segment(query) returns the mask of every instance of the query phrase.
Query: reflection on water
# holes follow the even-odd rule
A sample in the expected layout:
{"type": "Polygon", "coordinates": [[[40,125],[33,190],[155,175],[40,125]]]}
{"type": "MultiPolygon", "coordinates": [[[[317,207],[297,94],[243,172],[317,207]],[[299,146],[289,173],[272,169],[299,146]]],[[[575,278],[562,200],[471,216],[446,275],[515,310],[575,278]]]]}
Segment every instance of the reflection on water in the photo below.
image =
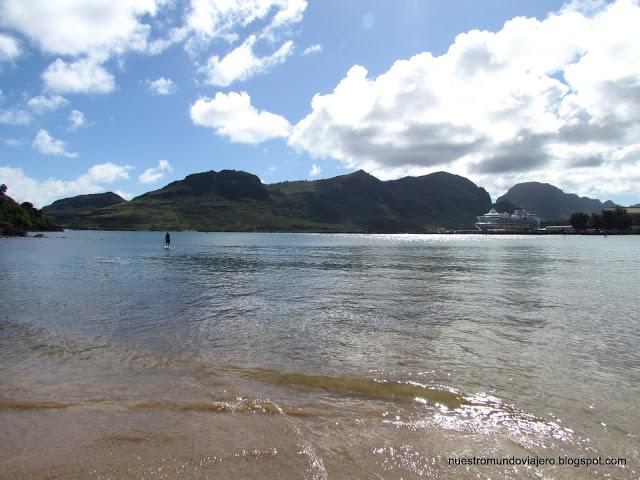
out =
{"type": "Polygon", "coordinates": [[[435,478],[637,478],[639,419],[631,410],[639,402],[640,366],[637,285],[640,278],[638,242],[635,238],[381,235],[173,234],[174,250],[163,250],[161,234],[133,232],[68,232],[38,241],[26,239],[0,240],[0,422],[6,440],[0,447],[1,478],[205,478],[411,478],[423,476],[435,478]],[[447,457],[470,456],[603,456],[628,458],[628,466],[578,470],[569,468],[449,467],[447,457]]]}

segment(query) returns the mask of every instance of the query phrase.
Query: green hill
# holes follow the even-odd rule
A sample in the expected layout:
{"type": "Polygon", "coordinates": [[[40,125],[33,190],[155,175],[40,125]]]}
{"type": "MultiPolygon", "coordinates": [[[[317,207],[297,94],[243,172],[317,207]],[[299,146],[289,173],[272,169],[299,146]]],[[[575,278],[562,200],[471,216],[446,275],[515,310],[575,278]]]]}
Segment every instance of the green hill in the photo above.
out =
{"type": "Polygon", "coordinates": [[[126,200],[112,192],[106,192],[104,193],[81,195],[69,198],[58,200],[47,206],[43,207],[43,212],[55,221],[64,224],[71,222],[78,221],[84,216],[92,214],[96,210],[126,202],[126,200]]]}
{"type": "Polygon", "coordinates": [[[520,206],[528,212],[537,214],[543,220],[550,220],[567,219],[575,212],[600,213],[605,205],[599,200],[566,193],[560,189],[550,184],[535,182],[527,182],[514,185],[502,196],[497,199],[497,203],[508,202],[520,206]]]}
{"type": "Polygon", "coordinates": [[[55,218],[69,228],[81,228],[115,230],[288,231],[347,232],[422,232],[439,228],[473,228],[475,216],[486,212],[492,203],[488,193],[465,178],[443,172],[417,177],[410,177],[384,182],[362,171],[323,180],[286,182],[264,185],[255,175],[240,171],[225,170],[218,172],[212,171],[190,175],[183,180],[173,182],[160,189],[146,193],[128,202],[120,202],[92,210],[79,212],[59,206],[74,205],[77,197],[58,201],[44,209],[50,213],[57,204],[55,218]]]}
{"type": "Polygon", "coordinates": [[[18,203],[6,194],[6,185],[0,185],[0,236],[22,236],[26,235],[27,231],[55,231],[62,230],[51,219],[40,210],[34,208],[32,204],[28,202],[18,203]]]}

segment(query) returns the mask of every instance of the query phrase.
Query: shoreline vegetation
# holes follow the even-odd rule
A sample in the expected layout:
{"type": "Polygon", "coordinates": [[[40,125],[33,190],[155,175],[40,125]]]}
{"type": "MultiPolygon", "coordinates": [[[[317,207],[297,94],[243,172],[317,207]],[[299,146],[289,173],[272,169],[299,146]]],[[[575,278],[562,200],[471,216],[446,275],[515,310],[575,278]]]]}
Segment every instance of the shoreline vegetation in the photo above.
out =
{"type": "Polygon", "coordinates": [[[7,186],[1,183],[0,188],[0,237],[27,236],[28,232],[40,232],[63,231],[63,227],[59,226],[40,209],[35,208],[30,202],[24,202],[20,204],[6,194],[7,190],[7,186]]]}

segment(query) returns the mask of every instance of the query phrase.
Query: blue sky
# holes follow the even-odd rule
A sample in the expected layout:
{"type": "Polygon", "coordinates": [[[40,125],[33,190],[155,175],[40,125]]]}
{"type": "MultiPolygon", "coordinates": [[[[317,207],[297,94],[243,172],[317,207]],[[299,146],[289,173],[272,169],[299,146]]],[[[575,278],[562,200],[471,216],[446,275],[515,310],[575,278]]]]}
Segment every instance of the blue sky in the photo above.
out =
{"type": "Polygon", "coordinates": [[[329,177],[362,168],[383,179],[443,170],[466,176],[496,196],[519,181],[547,181],[569,191],[628,204],[640,202],[640,49],[634,33],[640,19],[640,8],[635,0],[571,2],[543,1],[416,1],[194,0],[187,2],[160,0],[77,0],[67,2],[0,0],[0,177],[14,197],[43,205],[64,196],[113,190],[130,198],[195,172],[236,168],[255,173],[265,182],[329,177]]]}

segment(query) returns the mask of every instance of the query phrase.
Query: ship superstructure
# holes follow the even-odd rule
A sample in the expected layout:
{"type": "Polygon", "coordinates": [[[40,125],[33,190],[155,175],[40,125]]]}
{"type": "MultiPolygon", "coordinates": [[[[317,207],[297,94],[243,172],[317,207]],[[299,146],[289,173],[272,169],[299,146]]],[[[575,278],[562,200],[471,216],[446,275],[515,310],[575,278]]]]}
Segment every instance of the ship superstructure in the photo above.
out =
{"type": "Polygon", "coordinates": [[[516,210],[511,214],[504,212],[497,212],[493,207],[488,213],[477,217],[477,221],[475,225],[478,230],[485,232],[532,232],[538,230],[540,225],[540,220],[537,215],[529,213],[524,210],[516,210]]]}

